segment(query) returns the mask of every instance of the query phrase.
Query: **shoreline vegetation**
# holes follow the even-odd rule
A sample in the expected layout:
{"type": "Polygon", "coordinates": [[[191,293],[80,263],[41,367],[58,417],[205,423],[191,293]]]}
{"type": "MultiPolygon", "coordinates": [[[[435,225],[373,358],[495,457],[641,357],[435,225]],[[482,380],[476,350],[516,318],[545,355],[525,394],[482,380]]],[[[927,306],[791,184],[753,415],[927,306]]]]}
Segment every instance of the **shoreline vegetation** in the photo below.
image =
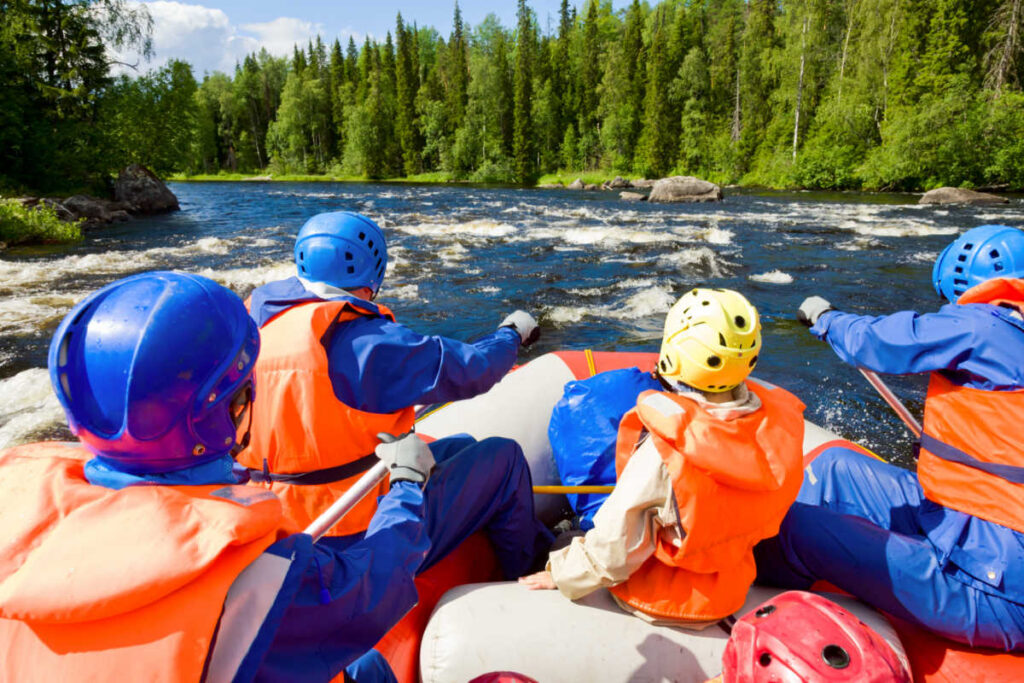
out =
{"type": "Polygon", "coordinates": [[[0,89],[8,95],[0,122],[0,186],[48,195],[86,186],[101,194],[118,168],[141,163],[159,175],[198,178],[224,173],[299,179],[351,179],[532,185],[587,178],[693,176],[721,185],[867,191],[924,191],[939,187],[1024,189],[1024,15],[1017,0],[636,0],[617,8],[608,0],[563,0],[557,11],[542,15],[525,0],[516,0],[516,20],[508,27],[493,14],[469,26],[455,2],[450,27],[431,27],[397,15],[393,30],[361,41],[320,34],[283,56],[260,50],[242,58],[231,71],[198,74],[186,61],[172,59],[158,68],[148,68],[154,26],[145,4],[115,0],[0,3],[0,89]],[[140,54],[141,70],[132,76],[111,73],[110,51],[140,54]]]}
{"type": "Polygon", "coordinates": [[[82,239],[82,226],[84,219],[65,221],[59,218],[55,208],[45,203],[30,207],[25,206],[16,199],[5,199],[0,196],[0,249],[21,244],[50,244],[76,242],[82,239]]]}

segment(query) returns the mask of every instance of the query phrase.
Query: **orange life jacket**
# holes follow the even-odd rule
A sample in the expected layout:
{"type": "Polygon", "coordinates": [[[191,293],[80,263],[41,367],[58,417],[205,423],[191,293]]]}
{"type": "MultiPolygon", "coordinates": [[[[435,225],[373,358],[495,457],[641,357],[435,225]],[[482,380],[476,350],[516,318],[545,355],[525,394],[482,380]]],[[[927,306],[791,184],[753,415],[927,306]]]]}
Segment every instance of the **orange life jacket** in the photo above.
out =
{"type": "Polygon", "coordinates": [[[21,446],[0,453],[0,596],[0,681],[200,681],[229,587],[242,571],[274,542],[285,535],[280,504],[271,494],[244,486],[135,486],[116,491],[87,483],[82,469],[92,455],[76,444],[44,443],[21,446]]]}
{"type": "MultiPolygon", "coordinates": [[[[398,435],[410,431],[415,420],[412,406],[394,413],[370,413],[351,408],[340,401],[335,394],[328,373],[328,357],[324,345],[337,326],[359,317],[377,315],[370,307],[364,309],[349,301],[313,301],[293,306],[267,321],[261,329],[261,349],[253,372],[256,386],[250,446],[236,458],[248,468],[268,472],[270,481],[263,482],[281,499],[286,517],[304,528],[326,509],[378,461],[373,451],[379,442],[376,435],[382,432],[398,435]]],[[[377,508],[376,498],[387,493],[389,480],[383,480],[376,490],[364,497],[349,514],[330,531],[329,535],[347,535],[364,531],[377,508]]],[[[384,306],[376,305],[382,314],[393,321],[395,316],[384,306]]]]}
{"type": "MultiPolygon", "coordinates": [[[[1024,532],[1024,410],[1024,390],[990,391],[956,385],[939,373],[932,373],[926,399],[918,471],[919,481],[926,496],[934,502],[1019,531],[1024,532]]],[[[958,304],[985,303],[993,304],[1006,303],[1024,309],[1024,279],[1001,279],[987,281],[970,289],[959,298],[958,304]]]]}
{"type": "Polygon", "coordinates": [[[668,533],[660,533],[655,553],[624,582],[611,588],[612,593],[625,603],[645,613],[663,619],[705,621],[720,619],[741,608],[756,573],[752,547],[759,541],[777,534],[781,521],[798,494],[802,479],[803,403],[783,389],[748,381],[746,386],[761,399],[762,408],[728,421],[714,417],[693,400],[673,393],[648,391],[641,394],[636,407],[623,418],[617,438],[616,471],[620,474],[632,456],[639,439],[647,432],[668,470],[680,519],[676,546],[668,533]]]}

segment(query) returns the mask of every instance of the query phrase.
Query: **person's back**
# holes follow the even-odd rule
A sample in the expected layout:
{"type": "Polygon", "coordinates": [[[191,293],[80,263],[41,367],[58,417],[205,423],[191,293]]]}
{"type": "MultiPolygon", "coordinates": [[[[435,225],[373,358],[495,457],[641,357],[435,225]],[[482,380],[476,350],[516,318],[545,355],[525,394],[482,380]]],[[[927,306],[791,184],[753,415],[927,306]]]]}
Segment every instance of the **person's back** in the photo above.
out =
{"type": "Polygon", "coordinates": [[[247,486],[235,470],[233,456],[245,448],[259,336],[240,299],[219,285],[200,276],[161,272],[134,276],[111,284],[84,299],[65,318],[55,334],[48,358],[52,383],[79,443],[30,443],[0,453],[0,525],[4,530],[0,568],[0,680],[142,680],[149,681],[250,680],[328,680],[365,653],[417,602],[413,577],[430,549],[424,525],[424,497],[420,486],[434,463],[423,443],[398,442],[405,451],[382,455],[392,467],[392,486],[365,536],[347,548],[312,542],[284,518],[279,500],[270,492],[247,486]]]}
{"type": "Polygon", "coordinates": [[[694,625],[716,620],[739,609],[754,578],[753,545],[774,533],[801,484],[803,403],[781,388],[746,380],[760,353],[760,327],[755,309],[736,292],[697,289],[683,296],[669,313],[657,371],[664,390],[643,392],[619,425],[616,449],[616,488],[593,517],[594,528],[549,558],[550,577],[540,574],[523,580],[532,587],[556,587],[573,600],[605,585],[622,605],[644,618],[694,625]]]}
{"type": "MultiPolygon", "coordinates": [[[[420,335],[396,322],[391,310],[372,301],[381,286],[387,266],[387,245],[380,227],[362,215],[340,212],[316,215],[302,227],[295,244],[297,276],[256,288],[250,299],[250,313],[260,327],[264,348],[255,371],[258,388],[254,410],[252,446],[239,459],[250,469],[253,481],[263,483],[281,497],[287,516],[301,526],[317,516],[373,464],[378,433],[402,434],[412,429],[414,405],[464,399],[486,391],[513,366],[519,346],[530,342],[537,324],[522,311],[506,318],[496,332],[468,345],[442,337],[420,335]]],[[[363,531],[375,508],[376,495],[371,492],[331,534],[348,535],[363,531]]]]}
{"type": "Polygon", "coordinates": [[[822,297],[807,298],[797,316],[850,364],[886,373],[931,372],[916,474],[845,450],[833,447],[819,455],[776,541],[759,550],[764,578],[798,588],[822,578],[889,612],[963,643],[1020,651],[1024,646],[1024,453],[1019,416],[1024,403],[1024,232],[1004,226],[983,226],[965,232],[940,255],[933,270],[934,289],[950,303],[934,313],[900,312],[883,316],[864,316],[836,311],[822,297]],[[847,555],[860,557],[859,563],[849,563],[847,555]]]}

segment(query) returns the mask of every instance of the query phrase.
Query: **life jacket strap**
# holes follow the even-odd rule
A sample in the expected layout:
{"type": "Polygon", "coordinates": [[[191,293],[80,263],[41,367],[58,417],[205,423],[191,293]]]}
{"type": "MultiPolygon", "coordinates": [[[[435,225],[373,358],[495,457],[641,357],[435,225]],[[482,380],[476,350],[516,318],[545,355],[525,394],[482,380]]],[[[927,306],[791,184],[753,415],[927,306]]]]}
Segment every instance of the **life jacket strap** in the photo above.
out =
{"type": "Polygon", "coordinates": [[[920,443],[921,448],[944,460],[974,468],[999,477],[1011,483],[1018,484],[1024,484],[1024,467],[981,461],[965,452],[923,432],[920,443]]]}
{"type": "Polygon", "coordinates": [[[269,472],[266,467],[262,470],[247,468],[251,482],[260,483],[269,483],[274,482],[292,485],[322,485],[342,481],[363,474],[375,465],[379,460],[375,454],[369,454],[351,462],[339,466],[306,472],[298,473],[277,473],[269,472]]]}

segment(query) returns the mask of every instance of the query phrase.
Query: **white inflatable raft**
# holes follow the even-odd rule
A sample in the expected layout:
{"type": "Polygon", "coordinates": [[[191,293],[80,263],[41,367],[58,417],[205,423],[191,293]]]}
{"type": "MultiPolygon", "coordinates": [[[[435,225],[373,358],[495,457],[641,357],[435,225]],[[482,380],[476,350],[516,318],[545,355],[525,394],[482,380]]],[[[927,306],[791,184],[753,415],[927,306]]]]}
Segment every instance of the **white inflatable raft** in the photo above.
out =
{"type": "MultiPolygon", "coordinates": [[[[530,591],[513,582],[463,585],[450,591],[439,601],[424,632],[420,652],[420,676],[425,683],[449,683],[467,681],[486,672],[515,671],[545,683],[568,681],[704,681],[720,673],[722,655],[729,634],[715,625],[699,631],[653,625],[622,611],[604,589],[573,603],[556,591],[530,591]]],[[[550,415],[567,382],[610,369],[634,366],[652,368],[656,354],[590,352],[549,353],[517,369],[485,395],[436,408],[418,423],[418,433],[437,438],[463,432],[476,437],[502,436],[518,440],[528,460],[535,485],[561,484],[546,433],[550,415]]],[[[836,597],[837,601],[879,632],[903,656],[899,638],[882,615],[851,598],[836,597]]],[[[565,496],[544,495],[536,497],[538,517],[551,526],[571,513],[565,496]]],[[[805,457],[811,457],[824,445],[839,438],[808,421],[804,445],[805,457]]],[[[750,593],[740,616],[780,591],[756,587],[750,593]]]]}

